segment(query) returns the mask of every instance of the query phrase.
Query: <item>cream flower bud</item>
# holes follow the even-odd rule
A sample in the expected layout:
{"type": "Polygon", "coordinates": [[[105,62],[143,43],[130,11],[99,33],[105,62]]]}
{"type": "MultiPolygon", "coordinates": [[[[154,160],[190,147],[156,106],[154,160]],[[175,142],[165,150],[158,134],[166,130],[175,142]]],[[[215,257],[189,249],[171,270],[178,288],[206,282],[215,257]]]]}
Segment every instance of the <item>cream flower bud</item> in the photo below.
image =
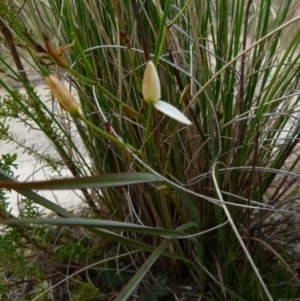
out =
{"type": "Polygon", "coordinates": [[[148,61],[146,65],[145,73],[144,73],[142,89],[143,97],[147,102],[152,103],[155,108],[160,111],[178,121],[187,125],[191,125],[193,123],[189,119],[184,116],[177,108],[170,104],[164,101],[160,100],[161,96],[161,87],[159,77],[155,66],[152,61],[148,61]]]}
{"type": "Polygon", "coordinates": [[[148,61],[146,65],[146,67],[143,79],[142,91],[144,100],[145,100],[150,103],[154,103],[158,101],[161,97],[161,89],[160,82],[156,68],[152,61],[148,61]]]}
{"type": "Polygon", "coordinates": [[[71,114],[73,115],[77,115],[79,111],[78,110],[78,104],[74,97],[58,78],[52,75],[49,75],[51,76],[45,78],[45,80],[50,89],[53,94],[57,99],[62,107],[71,114]]]}

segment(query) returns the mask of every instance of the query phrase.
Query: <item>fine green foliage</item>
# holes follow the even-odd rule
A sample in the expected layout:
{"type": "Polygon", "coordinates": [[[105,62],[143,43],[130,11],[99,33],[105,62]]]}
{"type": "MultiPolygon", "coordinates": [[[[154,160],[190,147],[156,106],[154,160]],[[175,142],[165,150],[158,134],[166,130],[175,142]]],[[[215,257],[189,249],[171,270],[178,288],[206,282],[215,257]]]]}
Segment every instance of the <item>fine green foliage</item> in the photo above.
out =
{"type": "MultiPolygon", "coordinates": [[[[19,183],[9,171],[14,157],[3,157],[5,164],[0,166],[0,188],[13,189],[26,198],[21,216],[11,216],[4,194],[1,215],[5,230],[0,243],[0,254],[11,253],[3,274],[13,273],[11,280],[17,283],[25,277],[34,283],[29,290],[32,300],[158,300],[168,297],[178,301],[188,293],[194,300],[265,300],[292,299],[300,295],[298,273],[299,169],[300,37],[300,3],[296,0],[215,0],[118,1],[26,0],[23,5],[14,0],[0,1],[0,41],[7,51],[0,59],[0,84],[5,91],[0,107],[0,143],[14,143],[47,167],[53,179],[45,182],[19,183]],[[12,119],[44,133],[57,151],[58,159],[28,144],[9,129],[8,121],[12,119]],[[83,195],[85,206],[83,212],[72,212],[47,200],[34,190],[79,189],[83,195]],[[186,116],[192,123],[182,124],[157,110],[155,106],[161,101],[167,102],[186,116]],[[155,75],[149,86],[158,91],[150,91],[145,88],[145,66],[150,59],[152,74],[157,70],[160,82],[155,75]],[[73,98],[59,98],[69,92],[52,84],[57,78],[77,97],[79,112],[73,98]],[[48,97],[41,97],[37,86],[32,83],[37,78],[50,86],[48,97]],[[36,203],[58,214],[56,218],[42,216],[36,209],[36,203]],[[68,170],[73,179],[61,177],[62,170],[68,170]],[[150,103],[143,99],[142,91],[150,96],[150,103]],[[43,257],[45,266],[53,264],[53,269],[41,268],[43,257]],[[52,98],[55,94],[63,108],[52,98]],[[19,269],[12,265],[20,261],[19,269]],[[34,267],[41,272],[34,274],[34,267]]],[[[14,300],[10,288],[1,283],[2,294],[14,300]]]]}

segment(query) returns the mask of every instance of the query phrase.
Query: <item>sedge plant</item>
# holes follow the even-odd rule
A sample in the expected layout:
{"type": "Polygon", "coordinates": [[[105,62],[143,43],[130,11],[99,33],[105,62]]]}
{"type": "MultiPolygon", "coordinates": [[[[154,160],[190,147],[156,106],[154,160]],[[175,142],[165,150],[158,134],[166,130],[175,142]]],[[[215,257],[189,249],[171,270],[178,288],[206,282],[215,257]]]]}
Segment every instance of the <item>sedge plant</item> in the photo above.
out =
{"type": "MultiPolygon", "coordinates": [[[[74,284],[65,298],[74,299],[81,289],[94,291],[89,300],[146,300],[150,295],[153,301],[170,294],[175,301],[188,293],[192,297],[209,300],[267,300],[292,299],[299,295],[298,256],[299,191],[298,187],[299,141],[300,7],[299,1],[246,0],[106,1],[66,1],[51,0],[44,2],[29,0],[22,6],[15,0],[0,2],[0,28],[9,56],[1,58],[1,84],[7,95],[1,103],[0,115],[2,119],[0,137],[10,143],[19,143],[4,122],[10,117],[28,123],[42,131],[57,149],[60,166],[70,171],[73,178],[33,183],[17,183],[3,171],[1,175],[1,187],[14,189],[57,213],[59,218],[13,218],[1,220],[8,226],[22,225],[28,233],[43,224],[44,230],[67,226],[72,239],[46,236],[45,242],[49,256],[60,262],[75,258],[74,264],[91,273],[92,278],[80,278],[80,285],[74,284]],[[85,214],[73,213],[40,197],[33,189],[67,189],[81,189],[87,209],[85,214]],[[29,70],[34,70],[49,87],[49,98],[59,102],[62,107],[55,111],[40,98],[30,79],[29,70]],[[85,148],[84,154],[74,143],[72,131],[74,127],[85,148]],[[16,81],[26,90],[23,94],[11,88],[11,81],[16,81]],[[74,237],[85,242],[82,246],[71,247],[74,237]],[[59,244],[59,254],[50,250],[55,243],[59,244]],[[102,261],[96,250],[100,244],[104,257],[102,261]],[[80,233],[72,233],[73,226],[83,229],[80,233]],[[74,89],[78,94],[78,99],[73,98],[74,89]],[[88,245],[89,255],[83,248],[88,245]]],[[[58,288],[66,285],[73,274],[68,274],[65,279],[46,281],[48,287],[35,295],[35,301],[49,293],[58,294],[58,288]]],[[[55,171],[58,162],[41,153],[39,159],[55,171]]],[[[42,255],[45,250],[39,246],[36,251],[42,255]]]]}

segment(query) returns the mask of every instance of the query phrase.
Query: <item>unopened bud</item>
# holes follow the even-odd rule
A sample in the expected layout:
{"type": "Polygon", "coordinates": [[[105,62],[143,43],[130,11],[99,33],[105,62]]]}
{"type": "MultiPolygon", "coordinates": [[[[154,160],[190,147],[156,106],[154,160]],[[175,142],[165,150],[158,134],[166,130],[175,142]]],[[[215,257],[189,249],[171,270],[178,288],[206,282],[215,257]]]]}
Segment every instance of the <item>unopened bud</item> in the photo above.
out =
{"type": "Polygon", "coordinates": [[[159,77],[155,66],[152,61],[148,61],[146,67],[144,75],[142,89],[143,97],[147,102],[152,103],[155,108],[160,111],[178,121],[183,123],[187,125],[192,125],[191,121],[182,114],[177,108],[170,104],[164,101],[160,100],[161,96],[161,87],[159,77]]]}
{"type": "Polygon", "coordinates": [[[155,66],[152,61],[148,61],[146,65],[146,67],[143,79],[142,90],[144,100],[145,100],[150,103],[156,103],[161,97],[161,89],[159,77],[155,66]]]}
{"type": "Polygon", "coordinates": [[[71,114],[73,115],[77,115],[79,111],[78,110],[78,104],[74,97],[58,78],[52,75],[49,75],[51,76],[45,78],[45,80],[50,89],[53,94],[57,99],[62,107],[71,114]]]}

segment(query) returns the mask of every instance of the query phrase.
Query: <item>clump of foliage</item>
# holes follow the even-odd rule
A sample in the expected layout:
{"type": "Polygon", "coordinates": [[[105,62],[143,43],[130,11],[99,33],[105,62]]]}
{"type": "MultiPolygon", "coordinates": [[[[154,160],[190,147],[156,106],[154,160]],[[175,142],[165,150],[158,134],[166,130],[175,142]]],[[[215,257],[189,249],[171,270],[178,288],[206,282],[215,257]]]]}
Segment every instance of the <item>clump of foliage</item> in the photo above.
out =
{"type": "MultiPolygon", "coordinates": [[[[0,30],[15,65],[1,58],[1,68],[9,78],[18,81],[26,89],[23,94],[12,89],[4,77],[0,82],[7,94],[0,111],[3,121],[0,131],[0,139],[18,143],[5,124],[5,119],[14,118],[44,132],[58,151],[59,159],[52,158],[35,150],[34,155],[54,171],[67,168],[74,178],[28,185],[10,184],[11,180],[3,169],[0,180],[8,180],[0,187],[12,187],[30,199],[30,213],[35,204],[40,204],[58,213],[56,218],[26,215],[2,220],[8,227],[19,227],[30,240],[22,251],[34,250],[44,258],[45,265],[55,262],[54,273],[60,274],[49,281],[49,272],[33,276],[27,271],[13,273],[43,279],[33,284],[37,299],[69,288],[64,300],[157,300],[169,296],[175,300],[188,295],[209,300],[269,300],[284,298],[292,299],[299,295],[298,258],[296,250],[298,241],[299,195],[297,167],[300,159],[298,145],[300,128],[299,117],[299,37],[300,3],[292,0],[278,2],[270,0],[161,1],[64,1],[50,0],[46,3],[29,0],[21,6],[12,0],[0,3],[0,30]],[[48,106],[30,83],[29,68],[35,71],[48,81],[54,75],[78,93],[79,111],[70,109],[51,87],[63,108],[48,106]],[[152,61],[158,72],[162,100],[177,108],[193,123],[186,126],[156,110],[156,103],[147,103],[143,86],[145,81],[144,70],[148,61],[152,61]],[[89,210],[78,216],[40,197],[30,189],[64,188],[80,189],[89,210]],[[75,141],[78,137],[84,146],[84,153],[75,141]],[[72,226],[84,227],[80,231],[72,226]]],[[[23,265],[28,267],[39,261],[29,260],[23,265]]]]}

